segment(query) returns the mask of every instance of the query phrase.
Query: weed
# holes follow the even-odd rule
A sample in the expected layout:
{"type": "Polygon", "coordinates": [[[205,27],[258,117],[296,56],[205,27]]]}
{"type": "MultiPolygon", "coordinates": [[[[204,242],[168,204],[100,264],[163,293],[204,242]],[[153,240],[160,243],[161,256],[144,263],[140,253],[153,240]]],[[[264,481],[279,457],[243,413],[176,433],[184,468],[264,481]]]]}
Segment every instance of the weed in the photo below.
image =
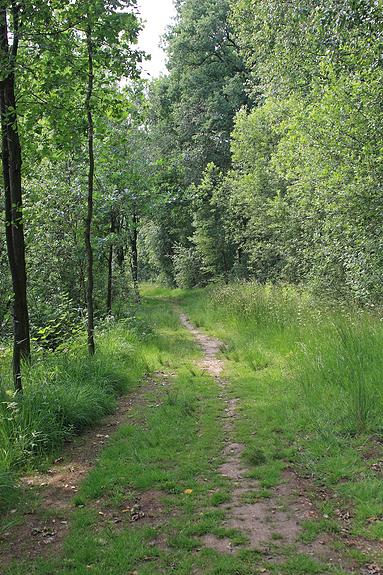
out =
{"type": "Polygon", "coordinates": [[[210,501],[212,506],[218,506],[227,502],[230,501],[231,497],[229,493],[227,493],[219,491],[213,494],[210,501]]]}

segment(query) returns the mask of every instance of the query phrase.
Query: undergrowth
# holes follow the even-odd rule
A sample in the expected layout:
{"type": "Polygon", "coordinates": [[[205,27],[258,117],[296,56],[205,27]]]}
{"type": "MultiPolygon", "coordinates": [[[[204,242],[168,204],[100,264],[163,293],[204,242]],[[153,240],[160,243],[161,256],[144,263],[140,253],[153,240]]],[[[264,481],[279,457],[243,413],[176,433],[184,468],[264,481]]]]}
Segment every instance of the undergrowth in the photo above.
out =
{"type": "Polygon", "coordinates": [[[74,340],[63,350],[45,353],[41,351],[35,352],[32,366],[24,366],[23,379],[24,391],[22,399],[13,394],[9,365],[9,357],[4,353],[0,367],[0,506],[4,506],[12,497],[14,481],[17,474],[41,463],[62,447],[63,443],[114,410],[118,396],[135,388],[144,374],[156,365],[154,335],[143,310],[137,313],[131,313],[126,319],[101,326],[97,333],[97,351],[95,357],[89,357],[83,337],[74,340]]]}

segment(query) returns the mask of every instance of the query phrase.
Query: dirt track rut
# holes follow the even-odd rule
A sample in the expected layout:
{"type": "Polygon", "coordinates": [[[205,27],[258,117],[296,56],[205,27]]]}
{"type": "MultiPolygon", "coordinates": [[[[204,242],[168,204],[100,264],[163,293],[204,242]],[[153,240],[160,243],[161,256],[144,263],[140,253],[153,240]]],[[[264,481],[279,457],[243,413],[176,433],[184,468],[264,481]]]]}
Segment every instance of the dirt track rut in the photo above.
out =
{"type": "MultiPolygon", "coordinates": [[[[225,445],[223,453],[224,461],[219,471],[232,482],[232,497],[230,502],[222,505],[227,511],[224,527],[237,529],[246,536],[250,548],[260,551],[272,562],[278,562],[283,554],[282,547],[293,546],[297,552],[310,556],[325,563],[346,569],[350,573],[354,572],[352,565],[345,566],[343,558],[331,546],[330,535],[323,534],[314,542],[305,544],[301,539],[303,521],[317,518],[317,512],[305,492],[303,483],[291,468],[286,467],[283,473],[281,483],[272,490],[269,497],[257,497],[257,493],[261,494],[262,490],[258,481],[249,477],[250,468],[242,456],[245,446],[235,440],[235,423],[238,417],[239,398],[229,397],[229,385],[222,375],[224,363],[219,356],[223,344],[218,340],[205,334],[194,326],[185,314],[180,313],[181,324],[192,334],[203,350],[204,355],[198,366],[215,379],[221,390],[221,397],[226,403],[223,427],[225,439],[225,445]]],[[[203,538],[203,544],[220,552],[235,553],[240,548],[233,545],[229,539],[220,539],[212,535],[208,535],[203,538]]]]}

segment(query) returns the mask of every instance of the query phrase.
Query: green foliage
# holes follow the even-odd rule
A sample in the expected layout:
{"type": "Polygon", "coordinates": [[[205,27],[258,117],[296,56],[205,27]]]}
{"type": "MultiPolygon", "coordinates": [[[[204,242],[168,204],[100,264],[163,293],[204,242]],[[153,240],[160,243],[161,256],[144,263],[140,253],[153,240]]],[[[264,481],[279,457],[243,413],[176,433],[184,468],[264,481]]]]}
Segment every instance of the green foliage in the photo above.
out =
{"type": "Polygon", "coordinates": [[[200,185],[192,190],[193,196],[192,203],[194,215],[193,225],[194,229],[192,240],[201,259],[203,272],[207,277],[227,279],[233,266],[235,248],[226,236],[227,210],[225,192],[223,185],[223,175],[214,164],[209,164],[205,171],[200,185]]]}
{"type": "Polygon", "coordinates": [[[380,215],[382,167],[382,71],[378,56],[381,51],[380,7],[372,0],[332,2],[304,0],[286,6],[277,1],[232,0],[230,4],[208,0],[204,3],[191,1],[179,3],[179,20],[168,35],[169,76],[153,85],[151,95],[151,128],[161,162],[158,166],[157,190],[170,184],[168,168],[171,163],[177,176],[172,180],[172,206],[178,201],[189,216],[189,225],[178,227],[168,210],[150,218],[161,230],[163,256],[157,263],[171,277],[169,266],[176,245],[195,247],[207,279],[251,277],[261,282],[285,282],[308,285],[318,292],[368,305],[381,302],[383,269],[380,215]]]}
{"type": "Polygon", "coordinates": [[[175,143],[186,163],[187,182],[198,182],[207,164],[211,162],[222,168],[226,168],[230,161],[229,137],[235,112],[246,99],[244,91],[244,68],[233,37],[233,32],[228,21],[229,4],[227,0],[186,0],[178,5],[178,20],[167,36],[170,76],[163,81],[166,107],[165,112],[168,126],[175,137],[175,143]]]}
{"type": "MultiPolygon", "coordinates": [[[[54,308],[51,307],[52,301],[49,302],[47,313],[48,318],[43,326],[35,330],[32,339],[41,349],[50,350],[54,350],[64,348],[71,343],[72,339],[79,336],[84,326],[78,309],[70,299],[67,293],[62,294],[57,294],[54,308]]],[[[44,320],[41,316],[39,323],[44,320]]]]}
{"type": "MultiPolygon", "coordinates": [[[[245,421],[239,433],[246,444],[245,454],[264,493],[278,482],[284,465],[279,452],[304,445],[299,463],[329,484],[336,483],[339,496],[357,501],[357,529],[379,533],[379,526],[365,527],[366,518],[378,514],[382,487],[356,453],[368,436],[382,432],[383,395],[380,382],[383,333],[379,318],[383,280],[382,189],[383,94],[381,4],[372,0],[302,0],[286,3],[275,0],[183,0],[176,3],[178,16],[166,39],[170,73],[147,86],[137,79],[137,64],[142,56],[135,46],[140,26],[134,1],[23,2],[20,6],[20,42],[16,65],[18,123],[23,152],[23,188],[31,326],[38,351],[35,363],[25,367],[25,398],[11,397],[8,374],[11,288],[6,266],[4,237],[0,246],[0,301],[1,365],[0,450],[0,493],[9,498],[13,469],[20,469],[60,447],[64,440],[112,410],[118,394],[127,389],[148,368],[170,362],[166,330],[176,329],[164,308],[166,332],[157,342],[152,325],[131,309],[126,311],[125,300],[133,297],[129,277],[138,248],[140,276],[187,288],[217,282],[219,286],[192,295],[188,305],[199,323],[217,331],[228,343],[224,351],[246,400],[245,421]],[[93,228],[95,300],[101,348],[94,359],[87,358],[81,346],[86,280],[83,244],[87,167],[85,98],[88,72],[85,32],[90,29],[94,51],[95,90],[91,105],[95,120],[96,183],[93,228]],[[369,312],[315,298],[314,294],[371,308],[369,312]],[[234,279],[250,278],[259,283],[220,286],[234,279]],[[252,420],[259,420],[261,440],[252,438],[252,420]],[[361,481],[348,484],[355,473],[361,481]],[[107,292],[115,300],[111,311],[107,292]],[[114,315],[124,319],[114,326],[114,315]],[[277,439],[282,428],[285,442],[277,439]]],[[[164,407],[186,427],[199,412],[196,399],[178,389],[167,396],[164,407]]],[[[284,572],[317,572],[317,566],[298,556],[283,566],[284,572]]],[[[173,537],[173,546],[190,549],[196,545],[190,533],[173,537]]],[[[160,444],[177,451],[163,426],[158,422],[160,444]]],[[[3,74],[16,63],[7,60],[1,67],[3,74]]],[[[179,489],[166,474],[167,490],[179,489]]],[[[150,437],[155,456],[157,437],[150,437]]],[[[151,481],[150,470],[141,481],[151,481]]],[[[11,32],[16,21],[9,17],[11,32]]],[[[3,11],[15,3],[5,2],[3,11]]]]}
{"type": "MultiPolygon", "coordinates": [[[[176,246],[182,246],[188,252],[193,231],[194,214],[196,220],[196,234],[193,240],[200,244],[199,256],[203,261],[203,275],[210,276],[225,274],[231,265],[230,258],[224,263],[217,260],[231,249],[226,246],[224,252],[217,247],[214,255],[208,253],[214,244],[214,235],[221,237],[226,234],[218,221],[214,225],[212,220],[221,218],[223,197],[213,199],[211,206],[200,204],[197,215],[190,187],[195,191],[203,179],[205,170],[209,164],[214,164],[218,170],[226,171],[230,164],[230,136],[236,111],[248,101],[245,89],[246,72],[234,36],[234,32],[228,20],[229,4],[228,0],[187,0],[177,4],[178,17],[166,36],[169,74],[152,83],[149,94],[149,125],[152,142],[152,152],[157,161],[157,175],[153,186],[159,201],[147,224],[148,228],[157,232],[156,245],[149,256],[156,264],[153,277],[164,279],[170,285],[174,284],[176,272],[172,262],[179,261],[176,246]],[[211,222],[203,221],[215,203],[217,207],[215,216],[210,218],[211,222]]],[[[196,194],[204,194],[201,188],[196,194]]],[[[206,192],[206,202],[210,201],[206,192]]]]}
{"type": "Polygon", "coordinates": [[[232,20],[246,62],[251,70],[253,90],[262,88],[263,98],[258,109],[238,114],[232,145],[234,170],[231,175],[233,203],[238,205],[237,214],[246,209],[251,214],[244,226],[238,226],[252,271],[257,279],[311,284],[317,289],[365,303],[377,302],[381,297],[381,252],[377,205],[381,200],[381,110],[377,104],[381,97],[381,68],[376,65],[380,43],[379,28],[379,9],[374,2],[317,2],[303,1],[283,8],[278,2],[254,2],[238,0],[232,3],[232,20]]]}
{"type": "Polygon", "coordinates": [[[175,253],[173,257],[173,262],[176,282],[179,287],[188,288],[206,284],[206,278],[203,273],[202,268],[202,262],[198,253],[194,247],[186,247],[179,245],[175,247],[175,253]]]}

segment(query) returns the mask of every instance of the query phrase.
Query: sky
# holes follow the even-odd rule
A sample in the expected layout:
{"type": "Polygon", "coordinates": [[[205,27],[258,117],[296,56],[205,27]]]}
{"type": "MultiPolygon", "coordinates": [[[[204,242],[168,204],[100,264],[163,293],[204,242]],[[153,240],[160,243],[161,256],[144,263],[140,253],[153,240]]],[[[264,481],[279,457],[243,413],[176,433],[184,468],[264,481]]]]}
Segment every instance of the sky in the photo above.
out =
{"type": "Polygon", "coordinates": [[[151,54],[151,61],[143,62],[143,68],[146,73],[144,76],[157,77],[162,73],[166,72],[165,57],[165,53],[159,46],[160,40],[165,31],[167,26],[172,23],[172,17],[175,16],[175,9],[173,4],[173,0],[138,0],[138,4],[140,9],[141,18],[146,21],[144,30],[141,32],[139,40],[139,47],[146,52],[151,54]]]}

